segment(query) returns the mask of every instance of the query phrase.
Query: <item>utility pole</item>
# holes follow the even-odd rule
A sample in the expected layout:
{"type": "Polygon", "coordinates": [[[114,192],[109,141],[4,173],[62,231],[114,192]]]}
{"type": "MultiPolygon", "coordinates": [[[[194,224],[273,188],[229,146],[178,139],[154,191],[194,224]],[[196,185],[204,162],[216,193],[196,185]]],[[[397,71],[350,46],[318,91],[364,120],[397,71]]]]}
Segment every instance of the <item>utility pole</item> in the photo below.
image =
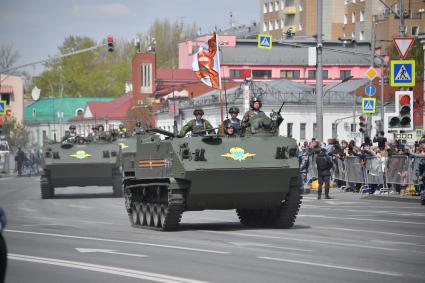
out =
{"type": "Polygon", "coordinates": [[[400,10],[399,9],[400,26],[399,24],[400,32],[400,37],[404,37],[405,35],[405,29],[404,12],[404,0],[399,0],[399,4],[400,10]]]}
{"type": "Polygon", "coordinates": [[[318,141],[323,142],[323,75],[322,54],[323,47],[322,34],[322,27],[323,23],[322,19],[323,15],[323,0],[317,0],[317,41],[316,52],[317,56],[316,77],[316,111],[317,139],[318,141]]]}

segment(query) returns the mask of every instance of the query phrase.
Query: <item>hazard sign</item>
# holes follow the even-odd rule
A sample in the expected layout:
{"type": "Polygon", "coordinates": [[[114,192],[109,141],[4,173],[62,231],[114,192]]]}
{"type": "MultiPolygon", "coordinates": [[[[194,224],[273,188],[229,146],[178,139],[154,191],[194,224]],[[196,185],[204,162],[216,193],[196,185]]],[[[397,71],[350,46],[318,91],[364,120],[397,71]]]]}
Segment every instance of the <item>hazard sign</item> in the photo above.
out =
{"type": "Polygon", "coordinates": [[[3,100],[0,100],[0,115],[3,115],[1,116],[5,115],[6,111],[6,104],[7,102],[3,100]]]}
{"type": "Polygon", "coordinates": [[[415,86],[415,61],[413,60],[392,60],[391,63],[391,80],[390,82],[391,86],[396,87],[400,87],[415,86]]]}
{"type": "Polygon", "coordinates": [[[362,98],[362,113],[375,113],[376,111],[376,98],[362,98]]]}
{"type": "Polygon", "coordinates": [[[268,49],[272,49],[272,36],[267,34],[259,34],[258,37],[258,48],[268,49]]]}

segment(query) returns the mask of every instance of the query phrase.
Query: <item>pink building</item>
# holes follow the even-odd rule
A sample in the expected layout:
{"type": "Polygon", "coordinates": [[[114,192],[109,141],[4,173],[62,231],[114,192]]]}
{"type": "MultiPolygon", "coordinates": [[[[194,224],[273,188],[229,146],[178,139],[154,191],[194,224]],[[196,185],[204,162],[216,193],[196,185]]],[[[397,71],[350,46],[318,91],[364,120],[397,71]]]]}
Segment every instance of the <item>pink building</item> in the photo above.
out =
{"type": "Polygon", "coordinates": [[[0,100],[6,101],[6,106],[7,114],[15,118],[19,123],[23,123],[24,95],[23,82],[22,78],[18,76],[6,75],[1,74],[0,77],[1,84],[0,85],[0,100]]]}
{"type": "MultiPolygon", "coordinates": [[[[302,41],[290,40],[279,42],[273,42],[273,49],[267,50],[258,48],[258,44],[257,40],[247,39],[237,40],[235,36],[219,36],[219,40],[221,48],[221,72],[223,77],[238,81],[242,81],[249,76],[254,80],[271,80],[284,78],[307,84],[315,84],[315,61],[309,60],[309,52],[315,54],[315,47],[316,43],[313,41],[302,41]]],[[[350,76],[357,78],[364,78],[366,72],[370,66],[370,44],[367,42],[354,43],[350,45],[343,45],[341,41],[324,42],[323,55],[323,60],[324,72],[323,76],[325,84],[337,80],[350,76]]],[[[208,40],[212,36],[208,35],[199,38],[195,41],[187,41],[179,44],[179,69],[187,69],[191,68],[193,54],[197,52],[200,45],[208,40]]]]}

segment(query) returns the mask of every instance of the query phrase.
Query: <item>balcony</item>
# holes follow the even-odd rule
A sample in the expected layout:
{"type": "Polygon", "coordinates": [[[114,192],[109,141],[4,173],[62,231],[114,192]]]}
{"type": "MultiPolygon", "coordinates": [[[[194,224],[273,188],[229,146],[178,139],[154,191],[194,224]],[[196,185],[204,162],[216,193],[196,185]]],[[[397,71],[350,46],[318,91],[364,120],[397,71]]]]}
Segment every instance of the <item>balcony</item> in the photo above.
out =
{"type": "Polygon", "coordinates": [[[294,6],[287,6],[289,7],[285,7],[283,11],[283,13],[287,15],[290,14],[296,14],[296,7],[294,6]]]}

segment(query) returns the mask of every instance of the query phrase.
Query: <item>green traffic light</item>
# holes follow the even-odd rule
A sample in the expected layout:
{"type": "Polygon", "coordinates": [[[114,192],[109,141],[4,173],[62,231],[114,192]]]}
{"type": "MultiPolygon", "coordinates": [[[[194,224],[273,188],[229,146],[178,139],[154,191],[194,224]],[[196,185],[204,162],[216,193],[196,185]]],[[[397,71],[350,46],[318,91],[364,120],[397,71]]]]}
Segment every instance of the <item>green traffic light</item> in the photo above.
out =
{"type": "Polygon", "coordinates": [[[399,117],[392,117],[389,122],[390,127],[395,127],[400,125],[400,121],[399,117]]]}

